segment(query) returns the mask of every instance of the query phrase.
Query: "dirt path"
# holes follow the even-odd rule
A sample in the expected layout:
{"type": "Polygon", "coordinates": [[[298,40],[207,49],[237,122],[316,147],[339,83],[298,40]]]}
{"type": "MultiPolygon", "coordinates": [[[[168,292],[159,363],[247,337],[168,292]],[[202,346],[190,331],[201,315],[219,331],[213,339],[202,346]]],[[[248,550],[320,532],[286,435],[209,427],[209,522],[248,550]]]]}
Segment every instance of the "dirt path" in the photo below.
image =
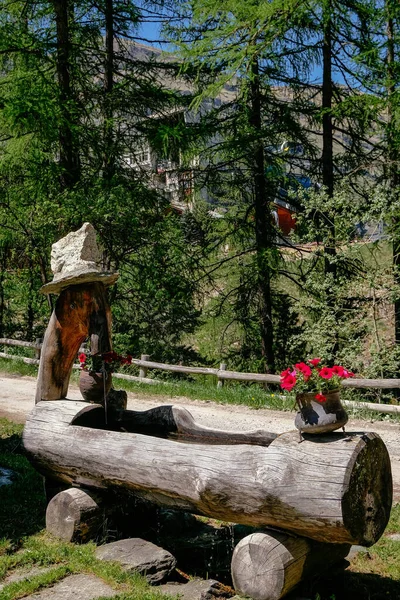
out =
{"type": "MultiPolygon", "coordinates": [[[[244,406],[216,404],[210,401],[195,401],[182,397],[140,396],[136,393],[128,393],[128,408],[135,410],[145,410],[161,404],[178,404],[186,407],[200,424],[215,428],[242,431],[262,428],[276,433],[280,433],[293,429],[294,413],[262,409],[255,410],[244,406]]],[[[27,415],[34,406],[36,379],[31,377],[21,377],[3,374],[0,378],[0,417],[4,417],[24,424],[27,415]]],[[[346,429],[350,431],[372,431],[378,433],[384,441],[387,447],[391,458],[394,483],[395,501],[400,502],[400,424],[383,421],[363,421],[350,419],[346,429]]],[[[77,386],[71,385],[67,396],[71,399],[82,400],[77,386]]]]}

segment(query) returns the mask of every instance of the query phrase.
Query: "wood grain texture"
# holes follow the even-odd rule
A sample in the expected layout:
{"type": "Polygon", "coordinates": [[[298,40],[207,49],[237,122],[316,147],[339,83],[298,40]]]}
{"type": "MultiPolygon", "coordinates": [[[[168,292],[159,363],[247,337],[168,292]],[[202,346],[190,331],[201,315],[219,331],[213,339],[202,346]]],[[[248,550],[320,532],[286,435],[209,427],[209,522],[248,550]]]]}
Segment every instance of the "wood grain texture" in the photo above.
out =
{"type": "Polygon", "coordinates": [[[111,349],[110,333],[111,329],[111,313],[107,302],[105,288],[100,282],[92,284],[71,286],[61,292],[45,333],[41,354],[36,393],[36,402],[43,400],[57,400],[66,397],[73,364],[81,343],[89,336],[91,340],[91,352],[106,352],[111,349]]]}
{"type": "Polygon", "coordinates": [[[257,600],[278,600],[288,593],[305,578],[316,573],[322,573],[344,559],[351,547],[349,544],[325,544],[301,537],[289,535],[283,532],[268,531],[254,533],[242,539],[235,548],[232,556],[231,571],[234,588],[239,594],[257,600]]]}
{"type": "Polygon", "coordinates": [[[52,498],[47,507],[46,514],[46,529],[56,537],[69,542],[84,542],[96,537],[101,529],[103,517],[103,513],[96,500],[86,492],[80,489],[72,488],[67,490],[62,491],[52,498]]]}
{"type": "Polygon", "coordinates": [[[97,406],[73,401],[40,402],[27,419],[23,439],[30,460],[42,474],[75,485],[101,489],[123,487],[155,503],[233,522],[260,527],[274,526],[325,542],[370,545],[376,542],[385,529],[390,513],[392,498],[390,462],[386,448],[380,437],[373,433],[348,435],[333,433],[323,436],[311,436],[299,445],[297,431],[281,435],[267,447],[255,445],[215,445],[178,442],[135,433],[107,431],[72,424],[97,406]]]}

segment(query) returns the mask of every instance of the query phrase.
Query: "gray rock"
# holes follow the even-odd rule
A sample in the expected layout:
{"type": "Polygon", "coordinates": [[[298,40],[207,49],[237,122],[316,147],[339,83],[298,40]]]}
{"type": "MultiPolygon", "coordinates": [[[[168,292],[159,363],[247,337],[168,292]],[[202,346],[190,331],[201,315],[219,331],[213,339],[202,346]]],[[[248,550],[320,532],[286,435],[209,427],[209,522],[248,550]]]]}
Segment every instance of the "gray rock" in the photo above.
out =
{"type": "Polygon", "coordinates": [[[0,467],[0,487],[6,485],[10,485],[12,482],[13,477],[14,473],[12,470],[4,468],[5,467],[0,467]]]}
{"type": "Polygon", "coordinates": [[[90,223],[85,223],[78,231],[72,232],[54,244],[52,245],[51,258],[51,266],[54,276],[53,281],[45,285],[40,289],[44,293],[58,293],[63,289],[71,285],[100,281],[105,285],[112,285],[118,277],[118,273],[104,272],[100,266],[100,253],[98,249],[95,230],[90,223]]]}
{"type": "Polygon", "coordinates": [[[184,584],[169,583],[159,586],[158,590],[166,594],[173,595],[179,595],[179,600],[212,600],[228,598],[232,598],[234,591],[217,581],[212,579],[206,580],[193,579],[184,584]]]}
{"type": "Polygon", "coordinates": [[[110,598],[119,594],[119,592],[115,590],[98,578],[92,575],[80,574],[69,576],[58,582],[53,586],[42,589],[40,592],[27,596],[25,600],[92,600],[101,596],[110,598]]]}
{"type": "Polygon", "coordinates": [[[357,545],[352,545],[354,546],[351,546],[349,553],[345,558],[348,560],[350,560],[355,557],[355,556],[361,552],[367,552],[368,550],[366,547],[357,545]]]}
{"type": "Polygon", "coordinates": [[[14,571],[7,576],[0,585],[0,591],[8,584],[21,581],[25,579],[29,579],[38,575],[44,574],[55,567],[33,567],[29,569],[30,568],[19,569],[14,571]]]}
{"type": "Polygon", "coordinates": [[[78,269],[93,270],[97,270],[97,265],[100,261],[100,255],[97,244],[95,228],[89,223],[85,223],[78,231],[72,232],[52,245],[51,256],[51,269],[54,275],[54,280],[58,280],[63,276],[73,272],[78,269]]]}
{"type": "Polygon", "coordinates": [[[96,557],[102,560],[114,561],[119,563],[123,568],[129,572],[137,572],[145,576],[146,580],[152,584],[157,584],[163,581],[172,571],[176,565],[176,559],[171,553],[151,543],[139,538],[130,538],[111,543],[98,547],[96,551],[96,557]]]}

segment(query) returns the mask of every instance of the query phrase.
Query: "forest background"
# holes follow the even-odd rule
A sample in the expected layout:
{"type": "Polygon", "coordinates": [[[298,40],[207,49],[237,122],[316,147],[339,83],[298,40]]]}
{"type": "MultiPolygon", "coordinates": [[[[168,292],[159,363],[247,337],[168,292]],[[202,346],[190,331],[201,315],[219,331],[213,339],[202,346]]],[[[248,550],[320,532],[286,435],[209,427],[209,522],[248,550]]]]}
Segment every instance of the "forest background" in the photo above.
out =
{"type": "Polygon", "coordinates": [[[136,356],[144,352],[163,362],[218,365],[221,361],[238,370],[272,373],[311,356],[321,356],[329,365],[336,361],[367,377],[400,377],[400,7],[396,0],[251,0],[201,0],[134,3],[129,0],[54,0],[46,2],[0,0],[0,336],[32,340],[43,335],[54,299],[38,292],[50,278],[50,245],[88,220],[96,227],[103,250],[103,267],[120,271],[120,280],[109,292],[113,315],[113,336],[116,349],[136,356]],[[180,156],[175,168],[190,179],[190,210],[177,211],[154,182],[154,171],[127,163],[127,158],[141,154],[144,139],[162,160],[180,156]],[[296,210],[296,229],[284,237],[273,216],[275,201],[283,194],[296,210]],[[156,43],[143,35],[145,24],[161,23],[160,36],[168,53],[150,56],[132,50],[136,43],[156,43]],[[306,189],[292,173],[299,174],[313,184],[306,189]],[[192,119],[171,118],[183,111],[192,119]],[[302,158],[290,150],[302,146],[302,158]]]}

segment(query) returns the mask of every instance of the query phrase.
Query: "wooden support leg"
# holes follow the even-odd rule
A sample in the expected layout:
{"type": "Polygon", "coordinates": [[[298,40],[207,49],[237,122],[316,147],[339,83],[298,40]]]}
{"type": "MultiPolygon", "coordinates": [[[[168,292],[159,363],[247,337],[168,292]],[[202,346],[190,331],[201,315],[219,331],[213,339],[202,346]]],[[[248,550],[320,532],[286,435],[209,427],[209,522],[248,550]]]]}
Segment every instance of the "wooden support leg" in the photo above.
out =
{"type": "Polygon", "coordinates": [[[86,492],[77,488],[72,488],[61,492],[54,496],[48,505],[46,513],[46,529],[55,536],[65,541],[84,542],[94,538],[100,534],[103,521],[103,512],[98,503],[86,492]]]}
{"type": "Polygon", "coordinates": [[[284,596],[302,580],[309,576],[314,575],[330,568],[336,563],[340,562],[349,553],[350,545],[346,544],[333,544],[319,543],[308,539],[279,532],[270,531],[267,533],[255,533],[243,538],[235,548],[232,559],[231,569],[234,588],[238,593],[256,600],[278,600],[284,596]]]}

